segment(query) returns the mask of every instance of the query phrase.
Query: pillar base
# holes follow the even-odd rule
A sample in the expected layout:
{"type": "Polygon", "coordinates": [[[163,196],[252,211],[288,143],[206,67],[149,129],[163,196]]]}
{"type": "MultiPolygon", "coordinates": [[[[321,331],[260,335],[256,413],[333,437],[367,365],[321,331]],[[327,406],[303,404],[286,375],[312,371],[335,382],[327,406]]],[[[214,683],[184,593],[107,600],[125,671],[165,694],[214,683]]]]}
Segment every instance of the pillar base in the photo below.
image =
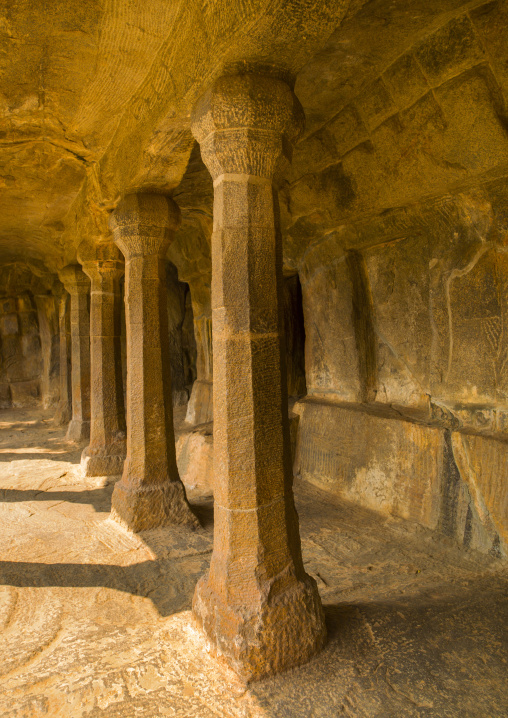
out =
{"type": "Polygon", "coordinates": [[[130,488],[122,479],[115,486],[112,497],[112,506],[111,517],[125,527],[134,532],[138,532],[152,529],[171,524],[185,524],[195,528],[199,527],[199,521],[192,512],[187,502],[183,485],[179,482],[172,482],[168,481],[163,484],[147,485],[130,488]]]}
{"type": "Polygon", "coordinates": [[[104,447],[94,448],[86,447],[82,453],[81,460],[81,465],[83,476],[89,477],[121,475],[123,471],[124,462],[126,457],[125,450],[125,446],[123,451],[109,447],[104,447]]]}
{"type": "Polygon", "coordinates": [[[71,408],[68,401],[60,401],[57,407],[54,418],[54,424],[61,426],[65,425],[69,423],[71,419],[71,408]]]}
{"type": "Polygon", "coordinates": [[[210,641],[213,649],[245,681],[253,681],[304,664],[322,648],[326,640],[326,630],[323,610],[315,581],[307,575],[303,580],[295,580],[291,587],[271,598],[269,588],[256,606],[230,607],[209,587],[207,573],[197,584],[193,601],[193,614],[210,641]]]}
{"type": "Polygon", "coordinates": [[[69,441],[81,442],[89,439],[90,435],[90,421],[75,420],[71,420],[69,424],[68,429],[66,435],[66,439],[69,441]]]}

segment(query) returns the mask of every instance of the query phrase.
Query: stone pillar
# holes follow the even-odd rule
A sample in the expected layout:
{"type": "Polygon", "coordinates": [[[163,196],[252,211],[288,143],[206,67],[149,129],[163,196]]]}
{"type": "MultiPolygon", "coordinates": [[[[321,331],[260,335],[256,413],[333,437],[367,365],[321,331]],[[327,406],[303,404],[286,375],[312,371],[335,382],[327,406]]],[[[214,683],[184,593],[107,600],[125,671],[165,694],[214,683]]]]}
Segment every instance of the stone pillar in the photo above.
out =
{"type": "Polygon", "coordinates": [[[59,359],[60,353],[57,297],[51,292],[35,295],[35,300],[38,316],[40,341],[43,364],[41,379],[41,394],[43,407],[48,408],[57,404],[59,397],[59,359]]]}
{"type": "Polygon", "coordinates": [[[70,360],[71,344],[69,316],[70,295],[65,289],[60,293],[58,310],[59,314],[59,336],[60,358],[60,398],[57,410],[55,416],[55,423],[61,425],[68,424],[71,419],[71,395],[72,391],[71,382],[71,367],[70,360]]]}
{"type": "Polygon", "coordinates": [[[115,486],[112,501],[112,517],[119,521],[134,531],[142,531],[170,523],[198,524],[187,502],[184,487],[180,480],[176,463],[169,352],[165,265],[165,255],[173,234],[179,223],[180,214],[177,205],[166,196],[139,194],[125,197],[114,213],[111,222],[115,242],[125,256],[125,290],[127,349],[127,455],[121,480],[115,486]]]}
{"type": "Polygon", "coordinates": [[[90,443],[82,453],[81,465],[85,476],[108,476],[121,474],[126,454],[126,436],[121,357],[121,324],[122,300],[120,280],[124,273],[124,259],[113,241],[95,244],[82,243],[78,250],[78,257],[85,272],[91,281],[90,323],[91,379],[91,408],[90,443]]]}
{"type": "Polygon", "coordinates": [[[197,584],[192,611],[217,650],[244,679],[254,679],[304,663],[322,647],[326,635],[323,612],[315,581],[304,572],[297,517],[293,496],[284,343],[282,327],[282,247],[274,173],[280,162],[288,158],[292,141],[303,128],[303,111],[291,89],[281,80],[255,75],[223,76],[198,102],[193,114],[192,131],[200,144],[202,157],[214,180],[214,229],[212,237],[212,290],[214,411],[214,488],[215,510],[214,546],[209,573],[197,584]]]}
{"type": "Polygon", "coordinates": [[[79,442],[89,439],[90,431],[90,332],[89,301],[90,279],[82,272],[80,265],[74,264],[63,268],[59,273],[60,279],[71,296],[71,351],[72,371],[71,375],[72,391],[72,416],[67,433],[67,439],[79,442]]]}

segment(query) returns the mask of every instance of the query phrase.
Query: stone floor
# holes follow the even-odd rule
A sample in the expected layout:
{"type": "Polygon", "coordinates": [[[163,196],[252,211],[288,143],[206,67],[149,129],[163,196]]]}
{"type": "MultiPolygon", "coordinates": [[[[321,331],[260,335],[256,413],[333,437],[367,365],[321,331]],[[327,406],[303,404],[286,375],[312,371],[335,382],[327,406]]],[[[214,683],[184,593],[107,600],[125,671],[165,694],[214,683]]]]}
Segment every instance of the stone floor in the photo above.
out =
{"type": "Polygon", "coordinates": [[[322,654],[307,666],[247,687],[209,655],[200,634],[194,628],[189,610],[194,584],[209,562],[214,524],[211,498],[192,496],[204,526],[196,533],[168,528],[131,536],[108,519],[112,486],[96,480],[83,480],[79,470],[79,447],[65,442],[63,433],[43,411],[0,411],[0,715],[4,718],[156,717],[201,718],[313,718],[391,716],[505,718],[508,712],[507,570],[499,560],[463,550],[431,532],[401,520],[389,519],[345,503],[307,484],[296,486],[306,567],[318,581],[328,620],[329,642],[322,654]]]}

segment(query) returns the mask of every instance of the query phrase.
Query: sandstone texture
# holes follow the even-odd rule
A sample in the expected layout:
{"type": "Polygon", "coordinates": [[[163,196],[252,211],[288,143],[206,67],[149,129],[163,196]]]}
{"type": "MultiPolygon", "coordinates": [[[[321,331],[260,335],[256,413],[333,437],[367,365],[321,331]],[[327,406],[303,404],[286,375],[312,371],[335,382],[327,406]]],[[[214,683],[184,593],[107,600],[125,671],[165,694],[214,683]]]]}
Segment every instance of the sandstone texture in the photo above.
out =
{"type": "Polygon", "coordinates": [[[294,487],[300,517],[304,567],[319,585],[328,627],[328,641],[322,653],[307,665],[248,686],[214,658],[193,621],[190,610],[195,583],[208,565],[214,541],[211,501],[194,492],[191,499],[203,526],[193,533],[179,526],[131,534],[109,518],[112,485],[80,473],[80,447],[65,441],[65,428],[53,426],[52,411],[3,409],[0,416],[0,713],[4,716],[49,716],[60,718],[172,716],[178,718],[302,718],[341,715],[416,718],[442,716],[503,718],[507,705],[505,637],[507,574],[500,560],[464,547],[414,522],[377,513],[340,499],[301,480],[294,487]]]}
{"type": "Polygon", "coordinates": [[[229,715],[234,716],[505,716],[508,707],[502,675],[503,579],[508,553],[508,3],[504,0],[127,0],[71,0],[48,3],[0,1],[0,413],[0,503],[2,547],[0,613],[7,690],[0,707],[7,716],[229,715]],[[301,536],[292,483],[303,507],[301,536]]]}

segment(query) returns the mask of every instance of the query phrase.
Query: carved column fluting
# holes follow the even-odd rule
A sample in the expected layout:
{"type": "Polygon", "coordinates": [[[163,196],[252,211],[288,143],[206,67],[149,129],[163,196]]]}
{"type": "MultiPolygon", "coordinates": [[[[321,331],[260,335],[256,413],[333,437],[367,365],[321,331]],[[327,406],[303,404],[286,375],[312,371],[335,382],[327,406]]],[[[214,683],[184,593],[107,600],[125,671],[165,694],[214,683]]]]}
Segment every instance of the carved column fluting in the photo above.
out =
{"type": "Polygon", "coordinates": [[[180,220],[179,208],[171,199],[160,195],[137,194],[125,197],[112,216],[111,225],[115,242],[125,257],[125,291],[127,350],[127,455],[121,480],[115,486],[112,501],[112,516],[135,532],[173,523],[197,525],[197,521],[187,502],[184,487],[179,477],[176,461],[169,354],[167,307],[164,260],[167,249],[180,220]]]}
{"type": "Polygon", "coordinates": [[[71,419],[71,398],[72,392],[70,364],[69,360],[71,352],[71,347],[70,334],[68,330],[68,321],[69,313],[70,295],[64,288],[59,297],[59,330],[60,352],[60,398],[57,410],[55,416],[55,423],[62,425],[68,424],[71,419]]]}
{"type": "Polygon", "coordinates": [[[89,303],[90,281],[78,264],[64,267],[59,273],[60,279],[71,296],[71,351],[72,417],[67,432],[67,439],[80,442],[89,438],[90,432],[90,326],[89,303]]]}
{"type": "Polygon", "coordinates": [[[192,132],[200,144],[202,157],[214,180],[214,226],[212,240],[212,304],[214,400],[214,488],[215,510],[214,546],[209,573],[197,584],[192,612],[221,656],[245,679],[254,679],[304,663],[323,646],[326,634],[322,607],[315,581],[304,572],[297,515],[294,507],[282,320],[282,251],[274,173],[288,156],[292,142],[303,128],[303,110],[288,85],[278,79],[253,75],[223,76],[198,102],[193,114],[192,132]]]}
{"type": "Polygon", "coordinates": [[[121,358],[121,325],[122,299],[120,280],[124,273],[124,259],[117,247],[112,241],[91,245],[84,242],[77,251],[84,271],[91,281],[90,322],[91,368],[91,409],[90,444],[82,453],[81,465],[85,476],[108,476],[121,474],[126,454],[126,433],[121,358]]]}

